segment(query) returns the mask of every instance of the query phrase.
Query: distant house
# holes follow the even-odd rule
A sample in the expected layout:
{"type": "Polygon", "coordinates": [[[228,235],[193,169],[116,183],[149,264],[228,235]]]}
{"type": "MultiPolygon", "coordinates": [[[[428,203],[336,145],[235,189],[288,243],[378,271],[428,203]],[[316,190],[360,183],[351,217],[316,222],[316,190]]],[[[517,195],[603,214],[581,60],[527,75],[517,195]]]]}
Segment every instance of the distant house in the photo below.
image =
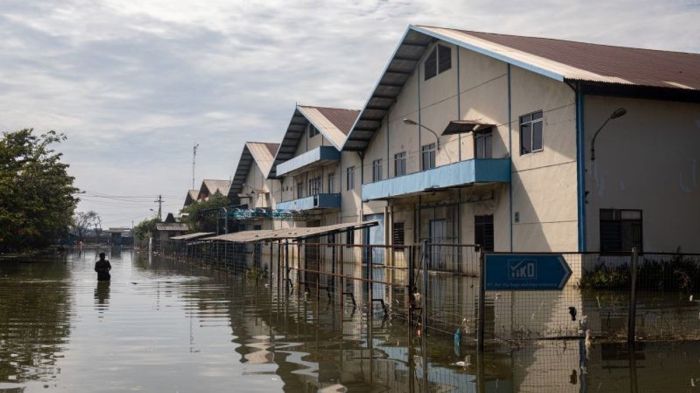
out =
{"type": "Polygon", "coordinates": [[[164,241],[168,240],[172,237],[177,236],[184,234],[189,231],[189,226],[185,223],[179,223],[177,222],[169,223],[163,222],[165,223],[156,223],[156,231],[154,234],[154,239],[158,241],[164,241]]]}
{"type": "Polygon", "coordinates": [[[213,195],[217,192],[224,196],[228,195],[229,189],[231,185],[231,182],[227,180],[205,179],[202,183],[197,198],[198,201],[207,201],[211,195],[213,195]]]}
{"type": "Polygon", "coordinates": [[[133,245],[133,232],[131,228],[121,227],[112,227],[103,232],[109,233],[109,237],[108,241],[112,246],[133,245]]]}
{"type": "Polygon", "coordinates": [[[187,193],[185,201],[183,207],[183,209],[189,206],[193,203],[197,201],[199,193],[199,190],[195,189],[189,189],[187,193]]]}

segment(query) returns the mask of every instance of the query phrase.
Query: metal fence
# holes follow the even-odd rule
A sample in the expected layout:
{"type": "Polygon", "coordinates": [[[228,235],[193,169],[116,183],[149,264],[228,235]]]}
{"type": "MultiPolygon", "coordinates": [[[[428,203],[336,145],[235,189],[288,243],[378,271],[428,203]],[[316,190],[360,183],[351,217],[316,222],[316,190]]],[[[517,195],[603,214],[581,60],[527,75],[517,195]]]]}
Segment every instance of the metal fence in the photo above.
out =
{"type": "Polygon", "coordinates": [[[431,244],[396,246],[328,243],[317,240],[239,244],[201,241],[183,242],[170,241],[154,244],[155,251],[181,259],[241,272],[270,282],[300,296],[312,296],[370,312],[376,318],[409,321],[419,329],[430,334],[458,335],[465,346],[473,346],[483,331],[483,343],[515,344],[524,341],[558,339],[571,340],[625,341],[631,337],[638,340],[700,340],[700,300],[695,293],[700,287],[700,255],[660,253],[645,253],[637,256],[636,269],[631,269],[633,258],[632,252],[610,255],[595,253],[560,253],[573,272],[567,284],[562,290],[508,291],[485,291],[481,296],[480,259],[483,255],[475,245],[431,244]],[[634,293],[631,286],[633,270],[636,274],[634,293]]]}

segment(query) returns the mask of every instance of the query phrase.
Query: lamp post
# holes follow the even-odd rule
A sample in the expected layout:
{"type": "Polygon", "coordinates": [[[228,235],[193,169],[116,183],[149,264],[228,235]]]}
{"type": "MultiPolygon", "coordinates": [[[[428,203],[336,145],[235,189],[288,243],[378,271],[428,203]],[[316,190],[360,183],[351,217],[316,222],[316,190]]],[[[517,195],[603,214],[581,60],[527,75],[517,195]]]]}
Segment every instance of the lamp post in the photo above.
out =
{"type": "Polygon", "coordinates": [[[626,109],[621,107],[613,111],[607,119],[603,123],[594,134],[591,145],[591,161],[595,161],[595,142],[598,135],[611,119],[612,120],[622,117],[626,114],[626,109]]]}
{"type": "Polygon", "coordinates": [[[436,139],[436,145],[438,151],[440,148],[440,140],[438,134],[433,130],[428,127],[413,120],[411,119],[405,118],[402,120],[404,124],[413,125],[417,125],[425,129],[434,135],[436,139]]]}

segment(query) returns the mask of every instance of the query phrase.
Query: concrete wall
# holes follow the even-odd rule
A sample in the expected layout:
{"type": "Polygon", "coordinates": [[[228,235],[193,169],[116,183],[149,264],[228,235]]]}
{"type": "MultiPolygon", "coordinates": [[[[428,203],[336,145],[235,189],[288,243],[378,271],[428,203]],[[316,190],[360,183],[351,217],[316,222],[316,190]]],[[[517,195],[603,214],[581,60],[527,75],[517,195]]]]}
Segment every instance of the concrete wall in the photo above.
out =
{"type": "Polygon", "coordinates": [[[586,187],[587,194],[586,219],[587,250],[594,251],[600,250],[599,223],[599,211],[604,208],[625,209],[641,209],[643,213],[643,246],[645,251],[673,252],[679,247],[686,252],[700,252],[700,104],[638,99],[594,96],[585,96],[584,108],[586,187]],[[611,121],[599,135],[596,142],[596,161],[590,162],[591,141],[594,133],[608,116],[618,107],[623,107],[628,111],[625,116],[611,121]]]}
{"type": "Polygon", "coordinates": [[[576,251],[578,247],[577,183],[576,170],[576,137],[575,94],[567,85],[516,67],[511,67],[512,126],[513,172],[512,177],[513,199],[513,215],[519,214],[519,222],[513,224],[513,242],[515,251],[576,251]],[[544,118],[543,133],[544,151],[520,155],[519,116],[542,109],[544,118]]]}
{"type": "MultiPolygon", "coordinates": [[[[394,177],[393,154],[407,151],[407,173],[420,171],[420,146],[435,141],[435,137],[423,128],[402,123],[404,118],[416,120],[440,134],[451,120],[473,120],[495,125],[492,150],[494,158],[508,157],[511,145],[513,150],[513,212],[519,214],[519,222],[512,224],[513,249],[522,251],[577,250],[576,130],[574,93],[564,84],[515,67],[509,68],[507,64],[477,53],[446,44],[452,48],[452,68],[426,81],[423,77],[423,60],[408,80],[365,152],[365,182],[371,182],[372,162],[382,158],[384,178],[394,177]],[[519,116],[539,110],[544,112],[544,151],[520,156],[519,116]]],[[[463,189],[461,200],[472,200],[487,191],[493,194],[490,201],[462,203],[458,194],[442,193],[441,197],[460,204],[459,243],[474,243],[474,214],[494,214],[495,250],[506,251],[511,249],[510,185],[500,185],[494,189],[477,186],[463,189]]],[[[440,137],[440,148],[436,155],[437,166],[474,158],[474,135],[468,134],[440,137]]],[[[417,202],[414,198],[394,200],[394,219],[406,222],[406,240],[416,224],[408,224],[417,202]]],[[[416,240],[425,236],[417,235],[416,240]]]]}

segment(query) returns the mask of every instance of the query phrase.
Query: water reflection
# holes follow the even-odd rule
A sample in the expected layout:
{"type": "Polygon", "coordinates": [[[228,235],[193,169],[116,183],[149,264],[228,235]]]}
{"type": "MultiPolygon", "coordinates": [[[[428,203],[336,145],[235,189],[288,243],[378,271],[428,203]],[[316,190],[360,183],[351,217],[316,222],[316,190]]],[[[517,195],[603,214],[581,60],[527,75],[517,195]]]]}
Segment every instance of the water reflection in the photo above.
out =
{"type": "MultiPolygon", "coordinates": [[[[482,362],[476,358],[473,341],[466,340],[456,349],[452,335],[435,331],[419,335],[397,315],[387,317],[379,304],[369,313],[362,306],[362,285],[347,282],[346,290],[359,289],[356,309],[347,298],[345,308],[322,292],[290,291],[272,281],[233,275],[204,265],[167,260],[127,251],[112,255],[113,282],[97,283],[92,268],[96,254],[88,250],[84,255],[70,254],[69,259],[27,264],[0,265],[0,392],[17,391],[229,391],[276,391],[299,392],[315,391],[452,392],[536,392],[693,391],[700,380],[700,343],[648,343],[631,352],[617,345],[595,344],[588,349],[581,340],[522,341],[520,345],[492,347],[482,362]]],[[[580,301],[590,308],[590,302],[565,292],[563,300],[541,303],[552,309],[527,313],[511,308],[522,305],[506,295],[492,301],[493,313],[520,327],[562,314],[568,317],[569,301],[580,301]]],[[[460,304],[459,298],[473,290],[470,280],[442,276],[446,286],[431,285],[439,296],[432,297],[433,313],[446,320],[474,312],[474,304],[460,304]]],[[[398,309],[401,294],[387,287],[376,284],[373,291],[398,309]]],[[[494,332],[507,329],[494,321],[494,332]]]]}
{"type": "Polygon", "coordinates": [[[108,307],[110,294],[110,286],[111,280],[105,281],[97,281],[97,282],[94,294],[95,300],[95,308],[101,313],[105,311],[108,307]]]}
{"type": "Polygon", "coordinates": [[[71,293],[69,289],[70,275],[69,266],[62,260],[51,261],[0,262],[0,391],[2,391],[2,383],[18,384],[28,380],[36,379],[49,382],[57,377],[60,372],[56,362],[64,356],[63,350],[71,332],[70,316],[72,311],[71,293]]]}

